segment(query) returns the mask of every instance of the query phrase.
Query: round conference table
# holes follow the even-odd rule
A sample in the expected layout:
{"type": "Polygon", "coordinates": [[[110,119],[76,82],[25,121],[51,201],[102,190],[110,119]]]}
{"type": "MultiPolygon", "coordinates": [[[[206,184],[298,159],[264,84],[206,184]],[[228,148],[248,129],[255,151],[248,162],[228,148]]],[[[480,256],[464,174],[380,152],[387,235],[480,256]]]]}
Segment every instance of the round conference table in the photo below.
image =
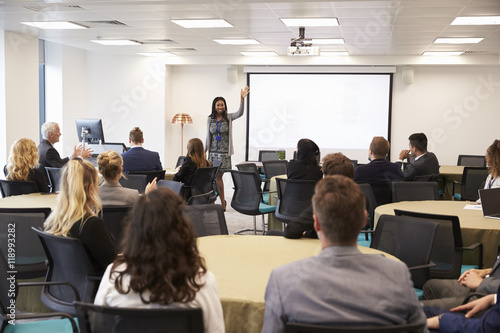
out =
{"type": "MultiPolygon", "coordinates": [[[[439,175],[438,177],[444,179],[444,194],[443,196],[445,200],[451,200],[453,196],[453,182],[456,181],[460,182],[462,180],[462,176],[464,168],[464,166],[448,165],[441,165],[439,171],[439,175]]],[[[456,189],[460,190],[460,186],[456,189]]]]}
{"type": "MultiPolygon", "coordinates": [[[[499,243],[500,245],[500,220],[487,218],[483,217],[482,210],[463,209],[470,202],[460,201],[451,201],[438,200],[434,201],[406,201],[382,205],[376,208],[374,221],[375,225],[382,214],[387,214],[394,215],[394,209],[433,214],[450,215],[459,216],[464,247],[479,242],[483,243],[484,251],[484,255],[483,259],[484,267],[491,267],[496,259],[499,243]]],[[[477,256],[475,251],[464,251],[464,264],[477,264],[477,256]]]]}
{"type": "MultiPolygon", "coordinates": [[[[273,236],[222,235],[220,236],[210,236],[198,238],[199,251],[206,261],[207,267],[215,276],[218,284],[224,317],[226,332],[258,333],[262,330],[265,308],[265,291],[270,274],[273,269],[287,263],[316,255],[321,251],[320,241],[316,239],[287,239],[283,237],[273,236]]],[[[371,248],[359,247],[361,252],[369,254],[382,254],[390,258],[398,260],[393,256],[371,248]]]]}

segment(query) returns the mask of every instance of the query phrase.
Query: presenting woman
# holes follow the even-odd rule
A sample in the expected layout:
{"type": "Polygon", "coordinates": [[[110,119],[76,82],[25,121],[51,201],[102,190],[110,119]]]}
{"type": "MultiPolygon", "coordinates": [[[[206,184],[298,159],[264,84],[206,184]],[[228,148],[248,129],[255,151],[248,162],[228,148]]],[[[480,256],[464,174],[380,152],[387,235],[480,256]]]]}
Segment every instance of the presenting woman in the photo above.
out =
{"type": "Polygon", "coordinates": [[[92,164],[81,159],[76,158],[71,160],[63,166],[61,174],[61,189],[56,200],[56,204],[52,212],[44,223],[44,232],[58,236],[77,238],[81,241],[97,274],[101,277],[107,266],[116,258],[116,253],[109,233],[103,220],[96,215],[101,209],[101,202],[98,195],[98,175],[96,170],[92,164]]]}
{"type": "Polygon", "coordinates": [[[39,156],[37,147],[33,140],[26,138],[22,138],[14,142],[11,148],[8,163],[4,171],[6,174],[6,179],[12,181],[34,181],[38,188],[39,192],[50,192],[46,180],[46,176],[42,170],[38,169],[38,164],[39,156]]]}
{"type": "Polygon", "coordinates": [[[250,91],[247,85],[241,92],[241,99],[240,106],[237,112],[228,114],[225,99],[222,97],[217,97],[213,100],[212,107],[212,112],[207,121],[207,134],[205,148],[209,152],[208,157],[209,161],[213,164],[215,160],[220,160],[222,163],[217,176],[217,184],[222,207],[226,210],[226,203],[224,195],[223,173],[231,169],[231,156],[234,152],[232,136],[232,121],[242,116],[244,112],[244,100],[250,91]]]}
{"type": "MultiPolygon", "coordinates": [[[[187,147],[187,154],[185,159],[183,163],[179,168],[178,172],[177,172],[172,180],[184,183],[187,186],[191,185],[193,179],[196,172],[197,168],[210,167],[211,164],[206,158],[202,141],[197,138],[193,138],[188,141],[187,147]]],[[[187,200],[190,194],[190,188],[183,187],[181,195],[187,200]]]]}
{"type": "Polygon", "coordinates": [[[113,307],[142,308],[163,308],[168,307],[201,308],[203,315],[204,333],[224,333],[224,322],[218,288],[215,276],[207,270],[204,260],[198,252],[194,230],[191,223],[184,215],[184,201],[169,188],[159,188],[139,198],[130,214],[130,220],[125,229],[121,247],[121,255],[108,267],[104,275],[95,298],[95,304],[113,307]]]}

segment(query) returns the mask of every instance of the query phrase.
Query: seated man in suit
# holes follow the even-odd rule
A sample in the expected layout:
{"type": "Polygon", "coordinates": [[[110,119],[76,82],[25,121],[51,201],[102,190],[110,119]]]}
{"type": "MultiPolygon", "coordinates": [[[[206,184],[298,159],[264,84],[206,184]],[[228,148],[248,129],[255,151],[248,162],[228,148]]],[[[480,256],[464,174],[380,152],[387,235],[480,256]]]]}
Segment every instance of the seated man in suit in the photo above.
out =
{"type": "Polygon", "coordinates": [[[497,256],[495,263],[491,269],[471,269],[463,273],[458,280],[450,279],[432,279],[426,282],[423,289],[424,306],[433,306],[445,309],[450,309],[462,304],[466,297],[472,293],[489,294],[496,293],[500,287],[500,256],[497,256]]]}
{"type": "MultiPolygon", "coordinates": [[[[297,239],[302,237],[313,238],[317,238],[316,232],[314,229],[313,210],[311,205],[310,207],[302,212],[300,216],[296,217],[285,226],[284,236],[287,238],[297,239]]],[[[325,176],[339,174],[351,178],[354,176],[354,168],[351,160],[341,153],[327,154],[323,159],[322,171],[325,176]]],[[[278,234],[276,231],[271,234],[278,234]]]]}
{"type": "MultiPolygon", "coordinates": [[[[58,124],[54,122],[45,122],[41,128],[41,132],[43,139],[38,146],[39,160],[40,167],[53,167],[60,168],[69,161],[70,157],[68,157],[61,159],[60,155],[53,145],[58,142],[61,135],[60,128],[58,124]]],[[[80,145],[74,147],[74,151],[70,158],[80,157],[84,159],[92,156],[92,148],[85,149],[80,145]]]]}
{"type": "Polygon", "coordinates": [[[402,150],[399,155],[399,160],[395,163],[402,163],[404,159],[408,158],[410,155],[415,156],[414,162],[408,165],[404,171],[404,180],[408,180],[412,181],[417,176],[433,174],[439,174],[439,163],[437,158],[434,153],[427,151],[427,136],[423,133],[415,133],[409,136],[409,150],[402,150]]]}
{"type": "Polygon", "coordinates": [[[462,313],[443,313],[438,316],[427,319],[427,325],[429,329],[436,330],[443,333],[468,333],[472,332],[483,333],[489,333],[500,332],[500,288],[496,294],[490,294],[479,299],[461,306],[455,308],[451,310],[453,312],[468,311],[464,316],[462,313]],[[489,310],[477,318],[472,318],[477,314],[489,308],[489,310]]]}
{"type": "Polygon", "coordinates": [[[284,332],[286,322],[296,322],[314,324],[344,326],[361,325],[384,326],[403,324],[424,324],[422,332],[427,331],[425,327],[425,315],[414,291],[408,268],[403,262],[377,254],[362,254],[357,247],[357,236],[366,223],[365,197],[357,184],[345,176],[336,175],[325,177],[317,183],[313,197],[314,227],[320,239],[322,250],[318,255],[284,265],[273,270],[269,279],[265,295],[265,311],[263,333],[277,333],[284,332]]]}
{"type": "Polygon", "coordinates": [[[122,153],[123,161],[123,172],[125,173],[139,171],[149,171],[162,170],[163,168],[158,153],[144,149],[142,145],[144,142],[143,133],[139,127],[135,127],[130,131],[129,138],[129,142],[131,147],[127,152],[122,153]]]}
{"type": "Polygon", "coordinates": [[[383,137],[374,137],[369,148],[369,157],[370,163],[358,166],[355,170],[354,181],[360,183],[369,183],[372,187],[375,198],[378,205],[384,204],[392,202],[392,191],[389,183],[393,181],[401,181],[405,179],[399,163],[392,163],[386,159],[390,146],[389,142],[383,137]]]}

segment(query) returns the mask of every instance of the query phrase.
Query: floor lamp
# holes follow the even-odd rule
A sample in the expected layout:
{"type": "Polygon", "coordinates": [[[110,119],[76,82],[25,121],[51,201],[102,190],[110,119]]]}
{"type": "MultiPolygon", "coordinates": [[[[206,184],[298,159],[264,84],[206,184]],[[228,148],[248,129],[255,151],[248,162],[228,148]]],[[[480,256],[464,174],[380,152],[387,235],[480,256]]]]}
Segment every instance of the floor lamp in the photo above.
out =
{"type": "Polygon", "coordinates": [[[191,124],[193,123],[192,118],[187,114],[183,113],[179,113],[175,115],[172,120],[172,123],[181,124],[181,154],[183,157],[183,146],[184,148],[183,141],[183,128],[184,124],[191,124]]]}

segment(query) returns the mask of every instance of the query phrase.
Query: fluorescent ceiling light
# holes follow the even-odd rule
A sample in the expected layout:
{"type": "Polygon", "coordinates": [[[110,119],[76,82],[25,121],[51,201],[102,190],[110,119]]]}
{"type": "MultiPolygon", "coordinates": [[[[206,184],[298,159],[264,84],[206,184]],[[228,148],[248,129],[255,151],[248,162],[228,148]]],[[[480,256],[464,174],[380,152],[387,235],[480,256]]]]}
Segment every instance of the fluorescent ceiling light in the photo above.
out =
{"type": "Polygon", "coordinates": [[[434,52],[432,51],[428,51],[423,53],[424,56],[455,56],[460,55],[464,52],[460,51],[456,51],[458,52],[452,51],[454,52],[444,51],[438,51],[434,52]]]}
{"type": "Polygon", "coordinates": [[[21,22],[19,23],[23,24],[41,29],[87,29],[88,27],[74,23],[65,21],[60,21],[62,22],[21,22]]]}
{"type": "Polygon", "coordinates": [[[141,53],[137,53],[140,55],[152,57],[174,57],[178,56],[174,54],[169,52],[145,52],[141,53]]]}
{"type": "Polygon", "coordinates": [[[233,25],[222,19],[202,19],[196,20],[192,19],[194,20],[172,20],[170,21],[181,26],[185,28],[218,28],[233,27],[233,25]]]}
{"type": "Polygon", "coordinates": [[[102,45],[115,46],[120,46],[137,45],[141,45],[139,42],[130,40],[121,40],[115,39],[117,40],[109,39],[99,39],[97,40],[91,40],[91,42],[97,43],[102,45]]]}
{"type": "Polygon", "coordinates": [[[251,45],[260,44],[257,40],[253,39],[216,39],[212,40],[220,44],[227,45],[251,45]]]}
{"type": "Polygon", "coordinates": [[[320,27],[329,26],[339,26],[339,24],[337,18],[289,18],[287,19],[279,19],[287,26],[312,27],[317,27],[322,26],[320,27]]]}
{"type": "Polygon", "coordinates": [[[499,25],[500,23],[500,16],[473,16],[471,17],[458,17],[450,24],[453,25],[499,25]]]}
{"type": "Polygon", "coordinates": [[[242,52],[239,53],[245,56],[278,56],[278,54],[272,51],[244,51],[242,52]]]}
{"type": "Polygon", "coordinates": [[[485,38],[438,38],[433,42],[436,44],[473,44],[478,43],[484,39],[485,38]]]}
{"type": "Polygon", "coordinates": [[[312,39],[312,43],[315,44],[319,44],[324,45],[328,44],[330,45],[337,44],[335,45],[341,44],[345,44],[344,39],[340,38],[333,38],[329,39],[325,38],[319,38],[317,39],[312,39]]]}
{"type": "Polygon", "coordinates": [[[346,51],[321,51],[320,54],[322,56],[349,56],[348,52],[346,51]]]}

